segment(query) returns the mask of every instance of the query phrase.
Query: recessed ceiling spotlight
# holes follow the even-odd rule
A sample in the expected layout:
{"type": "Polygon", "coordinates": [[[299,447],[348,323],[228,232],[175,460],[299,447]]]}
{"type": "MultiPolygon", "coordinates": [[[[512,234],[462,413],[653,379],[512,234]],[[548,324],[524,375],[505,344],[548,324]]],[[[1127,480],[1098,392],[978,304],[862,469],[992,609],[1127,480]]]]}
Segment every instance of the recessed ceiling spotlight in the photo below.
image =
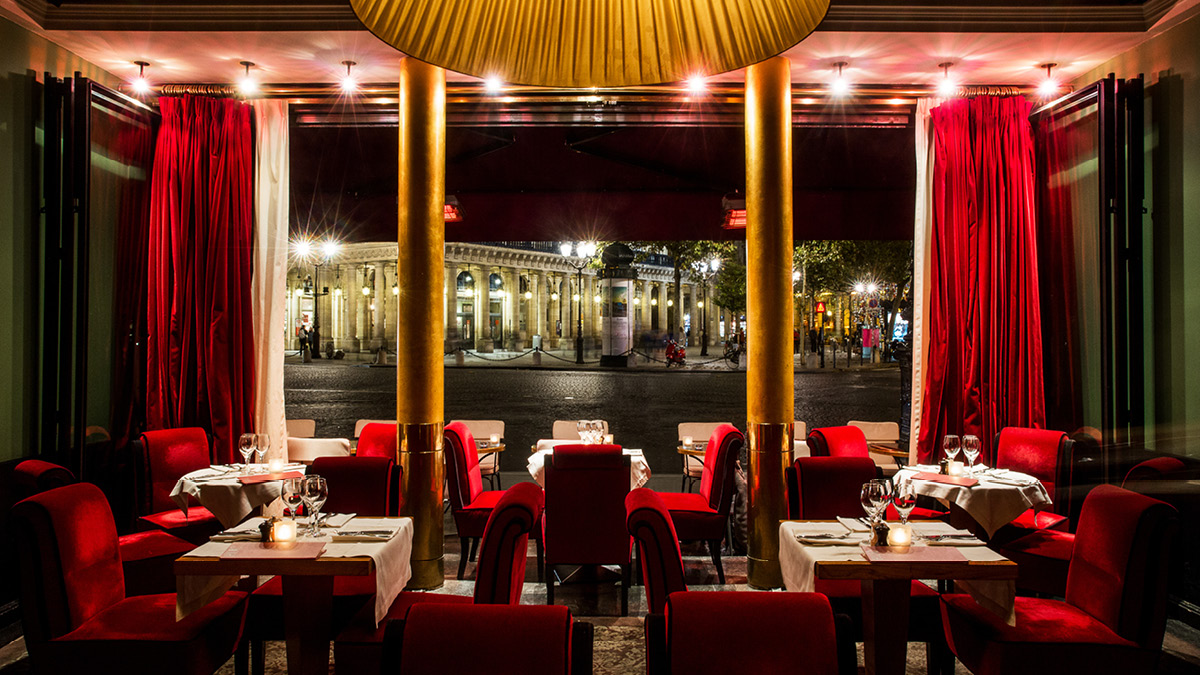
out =
{"type": "Polygon", "coordinates": [[[687,80],[687,89],[693,94],[701,94],[707,91],[707,83],[705,77],[699,74],[691,75],[687,80]]]}
{"type": "Polygon", "coordinates": [[[351,68],[356,65],[356,62],[351,60],[346,60],[341,63],[346,66],[346,73],[341,82],[341,88],[343,93],[350,94],[355,92],[358,88],[358,83],[351,73],[351,68]]]}
{"type": "Polygon", "coordinates": [[[1057,94],[1060,88],[1058,81],[1052,76],[1052,69],[1058,65],[1057,63],[1045,63],[1038,66],[1046,71],[1046,79],[1039,85],[1038,90],[1039,95],[1043,98],[1050,98],[1057,94]]]}
{"type": "Polygon", "coordinates": [[[840,61],[833,64],[837,72],[831,84],[831,92],[836,96],[843,96],[849,93],[850,88],[850,84],[848,80],[844,75],[843,68],[849,64],[844,61],[840,61]]]}
{"type": "Polygon", "coordinates": [[[244,67],[244,73],[242,77],[238,82],[238,86],[240,91],[243,96],[251,96],[258,92],[258,84],[250,75],[250,70],[255,64],[249,61],[240,61],[238,64],[244,67]]]}
{"type": "Polygon", "coordinates": [[[484,83],[486,91],[493,94],[498,93],[503,90],[503,80],[498,76],[493,75],[485,78],[484,83]]]}
{"type": "Polygon", "coordinates": [[[938,64],[938,67],[943,69],[943,80],[938,83],[937,90],[938,96],[942,98],[948,98],[954,96],[958,89],[958,85],[954,78],[950,75],[949,70],[954,64],[948,61],[938,64]]]}
{"type": "Polygon", "coordinates": [[[138,75],[131,83],[132,88],[135,93],[139,95],[144,95],[150,92],[150,86],[144,75],[144,70],[146,66],[151,65],[145,61],[134,61],[133,63],[139,67],[138,75]]]}

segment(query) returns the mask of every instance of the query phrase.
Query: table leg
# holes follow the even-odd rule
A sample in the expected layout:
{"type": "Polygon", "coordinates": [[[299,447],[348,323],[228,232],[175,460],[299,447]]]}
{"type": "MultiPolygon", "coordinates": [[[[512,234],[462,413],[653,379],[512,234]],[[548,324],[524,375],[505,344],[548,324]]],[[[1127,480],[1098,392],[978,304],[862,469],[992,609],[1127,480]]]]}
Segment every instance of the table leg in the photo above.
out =
{"type": "Polygon", "coordinates": [[[333,576],[288,576],[282,577],[284,608],[284,629],[286,640],[288,675],[315,674],[326,675],[329,671],[329,655],[330,623],[332,611],[333,576]]]}
{"type": "Polygon", "coordinates": [[[902,579],[862,580],[862,589],[864,652],[866,671],[868,675],[903,675],[906,670],[906,661],[911,580],[902,579]]]}

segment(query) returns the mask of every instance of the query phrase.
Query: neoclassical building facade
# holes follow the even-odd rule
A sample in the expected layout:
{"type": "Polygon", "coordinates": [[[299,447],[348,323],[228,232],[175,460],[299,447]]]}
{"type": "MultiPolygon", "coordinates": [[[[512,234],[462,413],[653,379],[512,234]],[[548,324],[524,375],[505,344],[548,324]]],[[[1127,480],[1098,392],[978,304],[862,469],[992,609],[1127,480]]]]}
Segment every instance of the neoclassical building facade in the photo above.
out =
{"type": "MultiPolygon", "coordinates": [[[[600,281],[595,268],[576,269],[559,251],[559,242],[504,242],[472,243],[446,242],[444,274],[446,351],[462,348],[483,352],[529,349],[538,335],[543,349],[572,349],[582,314],[582,335],[589,350],[600,344],[600,281]]],[[[391,351],[403,344],[406,321],[398,312],[400,290],[396,282],[397,243],[391,242],[343,244],[330,260],[294,260],[288,272],[287,332],[289,349],[300,349],[301,327],[317,332],[321,350],[332,348],[349,353],[391,351]]],[[[670,260],[664,256],[653,256],[645,262],[634,264],[638,274],[632,304],[635,340],[645,345],[670,333],[670,309],[679,302],[681,333],[692,345],[699,345],[703,331],[700,323],[707,318],[709,344],[720,341],[735,319],[712,302],[704,312],[705,299],[712,296],[711,284],[706,293],[701,275],[684,272],[680,289],[676,289],[670,260]]]]}

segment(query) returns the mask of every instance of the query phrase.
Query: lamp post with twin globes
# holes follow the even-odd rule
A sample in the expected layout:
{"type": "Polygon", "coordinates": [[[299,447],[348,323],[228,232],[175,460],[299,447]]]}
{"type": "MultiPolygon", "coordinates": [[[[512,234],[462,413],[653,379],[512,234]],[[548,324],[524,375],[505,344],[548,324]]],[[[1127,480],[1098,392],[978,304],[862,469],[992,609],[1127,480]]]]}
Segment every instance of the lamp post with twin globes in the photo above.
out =
{"type": "Polygon", "coordinates": [[[700,356],[708,356],[708,336],[707,332],[708,326],[707,318],[708,300],[708,289],[711,280],[718,270],[721,263],[719,258],[714,257],[710,260],[694,263],[693,268],[699,275],[703,282],[703,298],[701,310],[702,330],[702,342],[700,356]]]}

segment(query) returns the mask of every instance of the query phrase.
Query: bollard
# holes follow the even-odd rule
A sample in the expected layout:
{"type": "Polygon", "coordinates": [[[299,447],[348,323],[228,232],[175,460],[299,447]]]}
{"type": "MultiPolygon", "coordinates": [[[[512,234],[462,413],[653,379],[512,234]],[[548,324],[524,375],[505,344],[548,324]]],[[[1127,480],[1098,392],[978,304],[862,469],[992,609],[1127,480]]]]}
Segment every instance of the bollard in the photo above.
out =
{"type": "Polygon", "coordinates": [[[838,347],[838,343],[835,342],[833,345],[833,369],[837,369],[838,365],[837,356],[838,347]]]}
{"type": "Polygon", "coordinates": [[[462,367],[465,363],[465,355],[463,349],[455,349],[455,365],[462,367]]]}
{"type": "Polygon", "coordinates": [[[311,363],[312,361],[311,353],[309,348],[306,345],[302,350],[302,363],[311,363]]]}
{"type": "Polygon", "coordinates": [[[541,355],[541,350],[536,348],[533,354],[533,366],[542,366],[541,355]]]}

